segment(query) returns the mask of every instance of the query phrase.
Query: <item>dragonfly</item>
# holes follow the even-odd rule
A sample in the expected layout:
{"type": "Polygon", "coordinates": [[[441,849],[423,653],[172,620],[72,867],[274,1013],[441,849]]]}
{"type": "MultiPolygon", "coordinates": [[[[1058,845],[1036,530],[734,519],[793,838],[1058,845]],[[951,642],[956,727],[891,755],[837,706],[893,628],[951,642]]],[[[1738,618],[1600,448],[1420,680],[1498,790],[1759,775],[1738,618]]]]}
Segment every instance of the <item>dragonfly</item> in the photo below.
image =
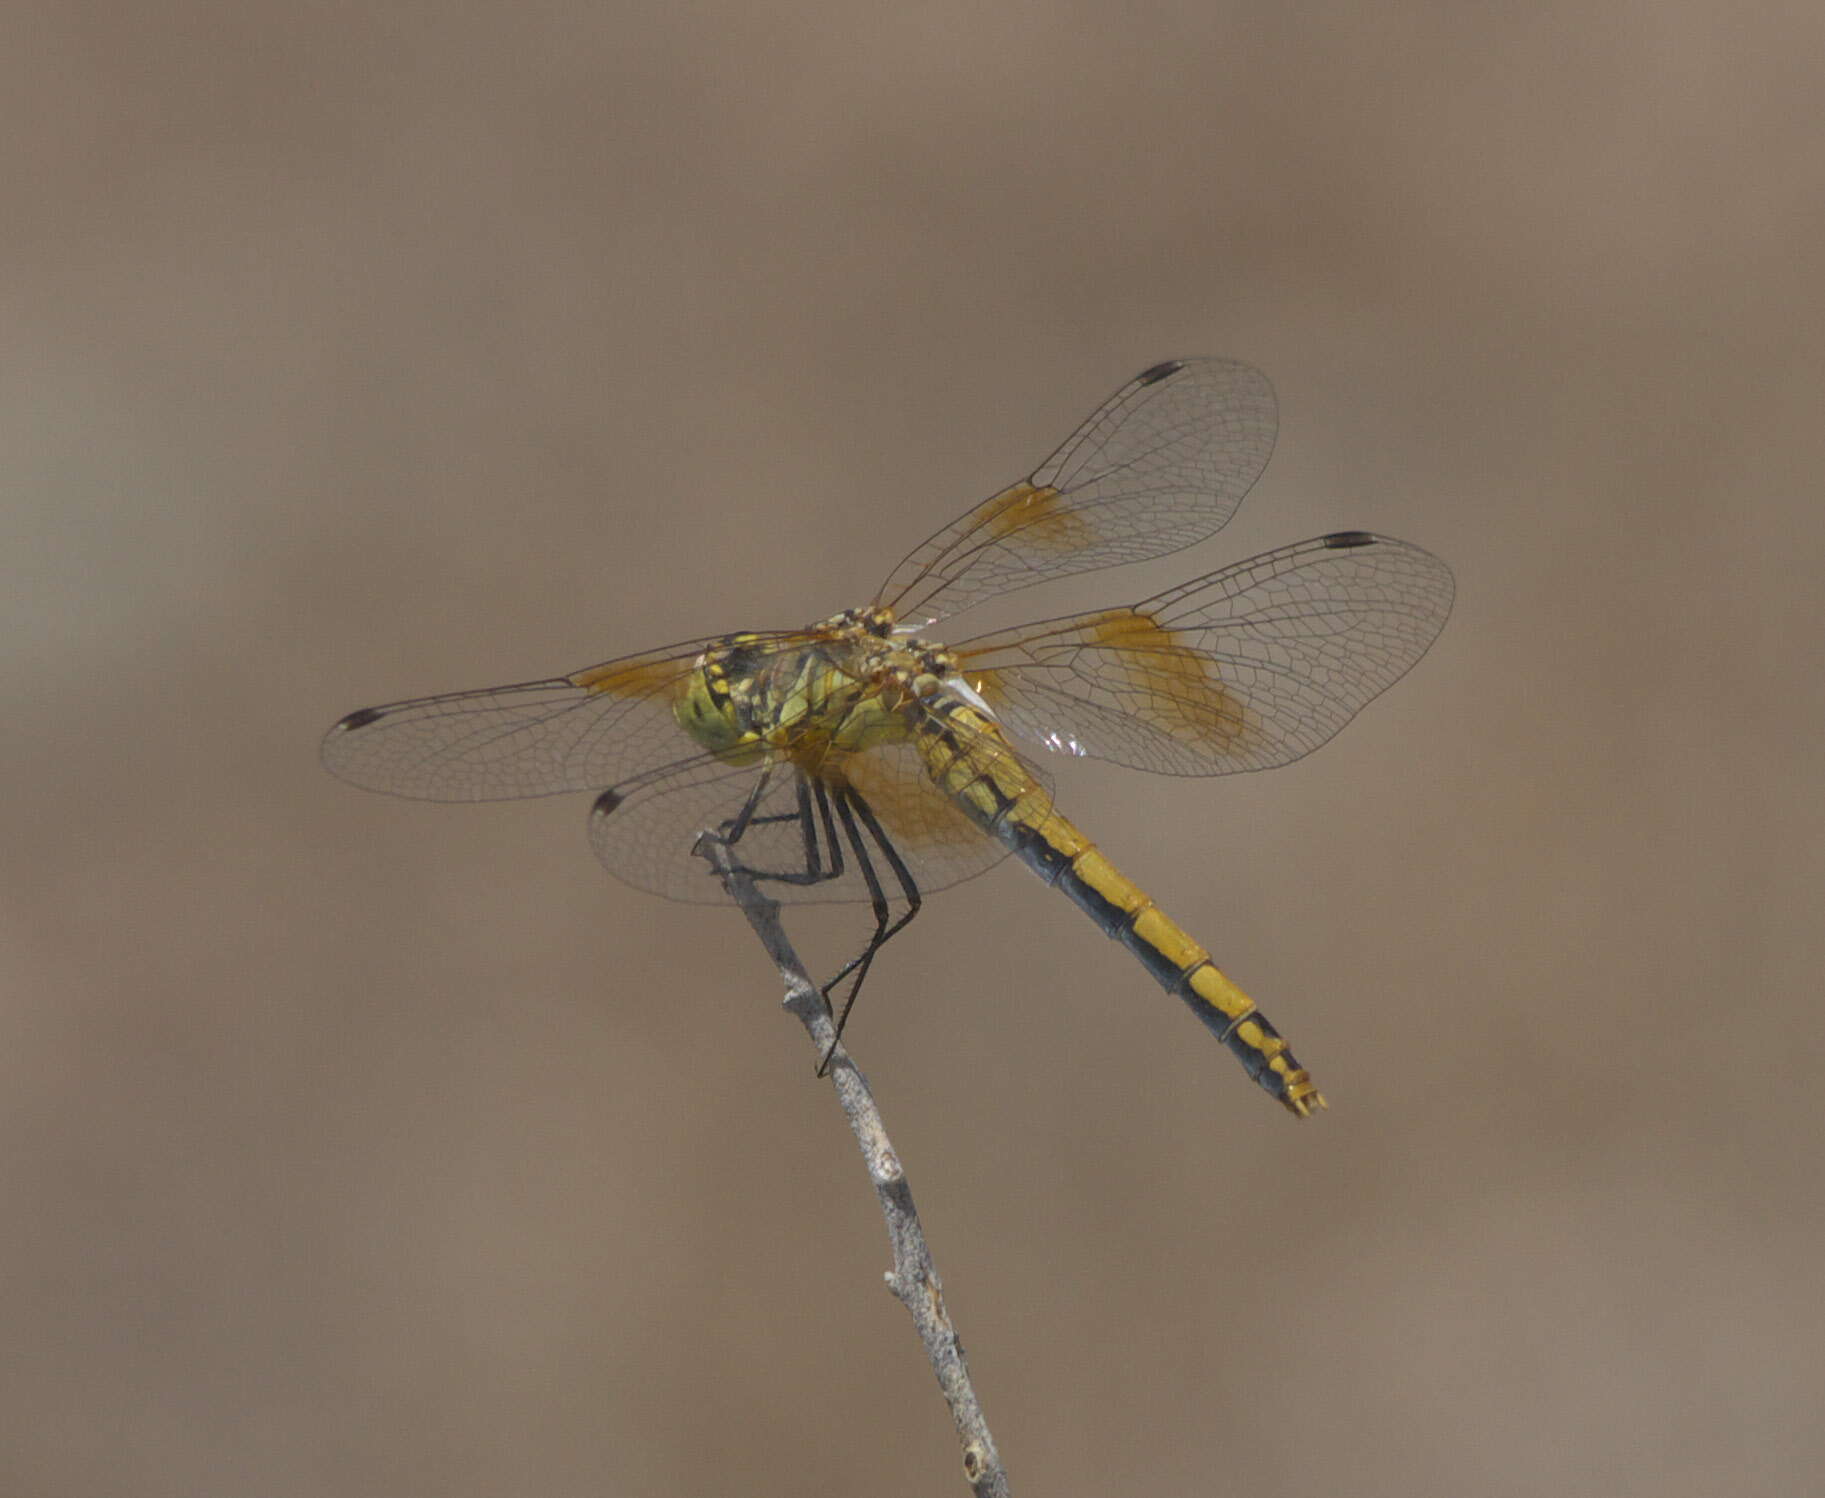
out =
{"type": "Polygon", "coordinates": [[[1448,619],[1455,588],[1449,568],[1420,547],[1368,531],[1335,531],[1221,568],[1131,604],[1050,618],[942,644],[929,633],[940,622],[1032,585],[1163,556],[1207,539],[1229,521],[1268,463],[1278,427],[1275,396],[1266,376],[1243,362],[1208,357],[1158,362],[1124,385],[1032,472],[978,504],[905,557],[870,601],[797,629],[740,632],[690,640],[550,678],[364,708],[339,720],[324,739],[322,759],[332,773],[365,789],[434,801],[471,802],[595,791],[588,832],[599,862],[626,883],[679,900],[724,902],[727,896],[694,851],[703,835],[719,837],[743,870],[780,902],[865,902],[875,922],[865,945],[822,987],[827,1001],[849,979],[837,1034],[878,952],[919,914],[925,895],[977,876],[1010,854],[1068,897],[1198,1017],[1261,1087],[1299,1118],[1325,1105],[1322,1095],[1258,1005],[1056,806],[1050,766],[1077,756],[1172,776],[1207,776],[1284,766],[1321,746],[1423,655],[1448,619]]]}

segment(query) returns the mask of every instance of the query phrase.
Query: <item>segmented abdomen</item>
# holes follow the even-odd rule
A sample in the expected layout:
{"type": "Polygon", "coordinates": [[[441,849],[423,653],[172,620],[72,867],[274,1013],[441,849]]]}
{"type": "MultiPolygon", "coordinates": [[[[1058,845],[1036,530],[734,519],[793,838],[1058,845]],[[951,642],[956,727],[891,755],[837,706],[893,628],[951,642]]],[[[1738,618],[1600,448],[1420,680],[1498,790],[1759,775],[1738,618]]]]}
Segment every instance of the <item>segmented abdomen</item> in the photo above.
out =
{"type": "MultiPolygon", "coordinates": [[[[1253,1000],[1214,965],[1209,954],[1113,864],[1072,823],[1054,810],[1049,794],[1012,753],[994,752],[997,734],[972,723],[969,735],[953,733],[940,721],[920,733],[921,747],[931,776],[978,825],[1004,843],[1042,879],[1066,893],[1109,936],[1130,949],[1167,992],[1177,995],[1238,1059],[1251,1077],[1297,1116],[1306,1117],[1325,1104],[1321,1094],[1253,1000]]],[[[976,716],[967,707],[946,717],[976,716]]]]}

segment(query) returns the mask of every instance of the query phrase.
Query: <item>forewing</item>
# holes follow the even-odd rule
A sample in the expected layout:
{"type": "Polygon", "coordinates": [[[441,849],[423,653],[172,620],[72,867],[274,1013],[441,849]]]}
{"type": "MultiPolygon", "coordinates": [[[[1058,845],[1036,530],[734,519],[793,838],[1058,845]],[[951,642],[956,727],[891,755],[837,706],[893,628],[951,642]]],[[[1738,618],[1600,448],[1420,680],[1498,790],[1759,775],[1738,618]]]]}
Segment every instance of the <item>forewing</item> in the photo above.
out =
{"type": "MultiPolygon", "coordinates": [[[[711,638],[620,659],[560,678],[417,699],[352,713],[332,728],[323,743],[323,762],[336,775],[364,788],[420,799],[462,801],[522,798],[588,790],[602,791],[591,814],[590,841],[605,868],[630,884],[676,899],[720,904],[725,897],[704,862],[690,856],[700,834],[725,825],[741,811],[761,774],[762,763],[733,764],[704,750],[676,723],[672,708],[701,653],[721,643],[711,638]]],[[[1002,845],[978,830],[929,779],[911,742],[896,740],[824,761],[819,771],[860,794],[922,891],[937,890],[984,871],[1006,855],[1002,845]]],[[[805,870],[808,858],[798,799],[801,769],[781,758],[738,849],[743,862],[762,872],[805,870]]],[[[867,901],[871,894],[828,794],[829,820],[811,797],[819,856],[841,873],[809,885],[768,881],[767,892],[785,903],[867,901]]],[[[869,848],[876,872],[891,897],[899,886],[884,852],[869,848]]],[[[780,649],[802,649],[803,634],[780,634],[770,642],[780,649]]],[[[747,649],[764,649],[770,641],[748,638],[747,649]]]]}
{"type": "MultiPolygon", "coordinates": [[[[1006,848],[978,828],[930,781],[912,744],[897,740],[843,756],[825,790],[828,818],[806,782],[806,800],[818,861],[826,871],[840,863],[840,874],[804,884],[763,878],[762,891],[782,903],[866,902],[872,897],[857,856],[838,819],[830,788],[838,775],[864,799],[923,894],[978,875],[1006,856],[1006,848]]],[[[735,766],[713,759],[677,766],[618,787],[598,798],[590,820],[591,844],[604,867],[627,883],[678,900],[722,904],[726,898],[705,861],[687,857],[702,831],[719,829],[740,812],[762,774],[762,765],[735,766]]],[[[810,774],[784,759],[775,765],[753,816],[735,848],[740,863],[760,874],[805,872],[811,863],[800,799],[801,778],[810,774]]],[[[884,853],[870,844],[866,849],[888,898],[899,898],[899,884],[884,853]]]]}
{"type": "Polygon", "coordinates": [[[917,627],[1007,592],[1071,574],[1163,556],[1204,539],[1226,524],[1269,460],[1277,423],[1274,394],[1265,376],[1248,365],[1221,359],[1187,359],[1156,365],[1125,385],[1028,477],[985,501],[911,554],[888,579],[877,600],[917,627]]]}
{"type": "Polygon", "coordinates": [[[1208,775],[1273,767],[1300,758],[1330,739],[1366,704],[1408,670],[1434,641],[1450,612],[1455,585],[1446,565],[1417,546],[1363,532],[1345,532],[1294,544],[1191,581],[1133,606],[1064,618],[980,637],[957,647],[962,674],[1014,734],[1053,750],[1167,774],[1208,775]]]}
{"type": "Polygon", "coordinates": [[[441,801],[478,801],[532,797],[600,788],[702,753],[674,720],[671,707],[698,654],[715,642],[701,639],[614,661],[564,677],[417,699],[354,712],[333,726],[322,745],[323,762],[334,774],[364,788],[407,797],[441,801]]]}

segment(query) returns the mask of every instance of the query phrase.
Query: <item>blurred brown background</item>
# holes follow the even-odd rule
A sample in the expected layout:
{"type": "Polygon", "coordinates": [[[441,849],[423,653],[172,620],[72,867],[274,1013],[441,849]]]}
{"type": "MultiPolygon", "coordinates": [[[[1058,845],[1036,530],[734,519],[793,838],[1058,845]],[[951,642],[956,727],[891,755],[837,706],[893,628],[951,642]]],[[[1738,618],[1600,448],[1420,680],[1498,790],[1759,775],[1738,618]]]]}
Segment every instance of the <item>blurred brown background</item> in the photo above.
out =
{"type": "Polygon", "coordinates": [[[879,1285],[887,1248],[853,1145],[738,917],[655,901],[603,876],[582,835],[588,799],[449,809],[362,796],[318,769],[319,734],[356,705],[554,672],[704,630],[797,623],[864,598],[907,547],[1035,462],[1116,384],[1163,356],[1221,352],[1266,368],[1283,404],[1279,454],[1231,530],[1188,558],[1063,585],[1044,610],[1101,605],[1290,539],[1360,525],[1419,541],[1455,565],[1459,608],[1433,655],[1324,753],[1275,775],[1187,782],[1066,766],[1064,802],[1282,1021],[1334,1105],[1316,1124],[1288,1121],[1127,957],[1015,867],[938,900],[879,968],[852,1035],[903,1149],[988,1411],[1021,1493],[1788,1494],[1809,1490],[1823,1461],[1818,1008],[1822,282],[1821,11],[1814,5],[617,6],[35,3],[0,21],[5,824],[0,1071],[0,1490],[11,1496],[961,1493],[949,1423],[901,1312],[879,1285]]]}

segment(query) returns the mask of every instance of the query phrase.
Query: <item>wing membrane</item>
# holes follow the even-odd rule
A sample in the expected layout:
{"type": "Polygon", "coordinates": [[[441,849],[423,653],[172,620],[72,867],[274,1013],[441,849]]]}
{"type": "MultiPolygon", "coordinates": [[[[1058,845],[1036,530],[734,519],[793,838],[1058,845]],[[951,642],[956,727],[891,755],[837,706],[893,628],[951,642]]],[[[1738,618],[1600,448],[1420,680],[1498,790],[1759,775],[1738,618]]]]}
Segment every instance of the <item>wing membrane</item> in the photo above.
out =
{"type": "Polygon", "coordinates": [[[1267,768],[1290,762],[1319,747],[1421,658],[1448,618],[1455,588],[1449,568],[1421,548],[1361,531],[1298,542],[1191,581],[1128,608],[1073,616],[983,636],[957,647],[963,672],[1013,733],[1047,748],[1167,774],[1206,775],[1267,768]]]}
{"type": "MultiPolygon", "coordinates": [[[[721,904],[725,896],[704,863],[690,856],[699,834],[731,819],[746,803],[762,767],[729,763],[706,751],[677,724],[671,706],[700,654],[719,642],[710,638],[616,660],[565,677],[418,699],[354,712],[337,724],[324,739],[323,761],[333,773],[364,788],[420,799],[461,802],[521,798],[590,790],[603,791],[590,818],[591,845],[605,868],[629,884],[676,899],[721,904]]],[[[880,743],[819,767],[841,777],[865,798],[923,890],[936,890],[983,872],[1007,854],[932,784],[910,742],[880,743]]],[[[800,769],[782,760],[739,847],[741,859],[758,870],[800,871],[806,864],[805,835],[797,815],[800,769]]],[[[840,875],[809,885],[768,882],[768,893],[785,903],[866,901],[870,895],[851,848],[844,845],[840,875]]],[[[806,636],[781,633],[774,642],[780,649],[799,648],[806,636]]],[[[829,859],[830,828],[819,825],[820,854],[829,859]]],[[[1013,751],[986,744],[982,753],[1013,751]]]]}
{"type": "Polygon", "coordinates": [[[1028,477],[992,497],[926,542],[897,568],[877,597],[904,620],[920,626],[1001,594],[1074,573],[1158,557],[1205,539],[1227,523],[1271,456],[1277,421],[1273,390],[1261,372],[1233,360],[1195,359],[1158,364],[1125,385],[1028,477]]]}
{"type": "MultiPolygon", "coordinates": [[[[591,843],[599,860],[613,875],[635,886],[681,901],[722,904],[727,898],[703,861],[688,857],[700,832],[731,819],[747,800],[762,770],[705,757],[652,774],[598,799],[590,820],[591,843]]],[[[928,778],[915,748],[907,741],[875,744],[824,767],[825,773],[842,778],[866,800],[924,894],[969,879],[1000,862],[1009,850],[976,827],[928,778]]],[[[799,809],[800,768],[783,762],[776,766],[736,851],[743,865],[761,873],[803,871],[807,866],[806,831],[799,809]]],[[[813,802],[811,832],[826,870],[840,858],[841,873],[811,884],[764,880],[764,892],[782,903],[863,903],[871,897],[853,850],[844,842],[833,859],[829,844],[843,834],[819,816],[813,802]]],[[[883,883],[892,891],[893,877],[876,862],[883,883]]]]}
{"type": "Polygon", "coordinates": [[[322,744],[323,763],[336,775],[364,788],[417,799],[462,802],[532,797],[601,788],[701,752],[671,716],[675,694],[699,653],[715,642],[702,639],[612,661],[565,677],[417,699],[352,713],[332,728],[322,744]]]}
{"type": "MultiPolygon", "coordinates": [[[[912,738],[866,731],[855,749],[830,724],[776,725],[772,764],[718,759],[680,726],[673,711],[701,654],[731,645],[725,636],[682,643],[549,679],[408,701],[351,713],[325,737],[322,759],[333,773],[365,788],[429,800],[478,801],[600,790],[590,825],[598,859],[625,882],[678,899],[721,903],[721,886],[689,855],[699,833],[727,823],[762,788],[738,853],[759,872],[817,876],[767,885],[784,902],[867,900],[856,851],[830,809],[837,788],[861,796],[922,890],[937,890],[991,868],[1006,853],[931,781],[912,738]]],[[[982,635],[956,648],[961,674],[1013,734],[1045,747],[1166,774],[1218,774],[1284,764],[1317,748],[1423,655],[1451,611],[1451,572],[1419,547],[1362,532],[1344,532],[1279,549],[1133,604],[982,635]]],[[[915,628],[998,595],[1069,574],[1161,556],[1204,539],[1227,523],[1270,457],[1276,422],[1272,388],[1255,369],[1229,360],[1181,360],[1154,366],[1121,389],[1031,475],[971,511],[908,557],[884,586],[879,600],[915,628]]],[[[739,638],[745,670],[770,651],[820,650],[830,626],[739,638]]],[[[947,718],[944,733],[979,765],[1017,752],[996,733],[954,742],[965,730],[947,718]]]]}

